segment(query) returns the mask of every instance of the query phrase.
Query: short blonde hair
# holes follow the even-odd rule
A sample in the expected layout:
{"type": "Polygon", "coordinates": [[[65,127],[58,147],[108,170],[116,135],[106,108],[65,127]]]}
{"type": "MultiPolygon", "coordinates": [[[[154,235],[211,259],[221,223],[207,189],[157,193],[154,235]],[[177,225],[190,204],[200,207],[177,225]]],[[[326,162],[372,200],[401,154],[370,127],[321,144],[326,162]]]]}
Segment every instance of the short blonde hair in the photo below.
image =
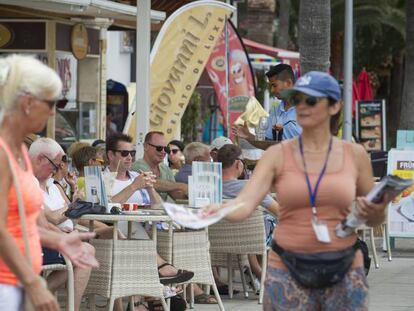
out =
{"type": "Polygon", "coordinates": [[[32,143],[29,149],[29,156],[32,158],[36,158],[38,155],[43,154],[47,156],[52,159],[53,159],[59,154],[65,154],[65,153],[61,146],[54,140],[50,138],[42,137],[32,143]]]}
{"type": "Polygon", "coordinates": [[[203,157],[207,155],[209,155],[210,151],[208,146],[202,143],[198,142],[192,142],[185,147],[183,153],[185,157],[185,162],[186,164],[190,164],[194,161],[196,161],[203,157]]]}
{"type": "Polygon", "coordinates": [[[0,58],[0,110],[6,111],[10,111],[15,108],[17,99],[21,94],[26,92],[42,100],[55,100],[61,93],[62,87],[62,83],[58,75],[55,71],[32,56],[26,56],[14,54],[9,56],[0,58]]]}

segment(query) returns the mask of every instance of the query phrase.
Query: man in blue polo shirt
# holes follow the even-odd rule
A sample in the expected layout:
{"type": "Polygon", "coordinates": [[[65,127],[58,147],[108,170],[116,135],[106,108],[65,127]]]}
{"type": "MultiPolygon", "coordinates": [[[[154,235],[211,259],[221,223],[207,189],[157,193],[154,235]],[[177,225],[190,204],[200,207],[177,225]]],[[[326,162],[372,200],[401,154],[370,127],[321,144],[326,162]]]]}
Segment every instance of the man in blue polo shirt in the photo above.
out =
{"type": "MultiPolygon", "coordinates": [[[[300,135],[302,131],[302,129],[296,120],[296,109],[287,100],[283,100],[276,106],[271,108],[269,112],[269,126],[266,132],[266,139],[274,140],[272,129],[277,131],[275,133],[279,135],[278,140],[284,140],[293,138],[300,135]]],[[[281,92],[294,86],[295,80],[295,76],[291,66],[284,64],[280,64],[270,68],[266,75],[268,77],[270,90],[271,94],[282,100],[281,92]]],[[[233,126],[233,133],[241,138],[244,138],[248,140],[255,140],[255,136],[248,131],[247,124],[243,126],[233,126]]]]}

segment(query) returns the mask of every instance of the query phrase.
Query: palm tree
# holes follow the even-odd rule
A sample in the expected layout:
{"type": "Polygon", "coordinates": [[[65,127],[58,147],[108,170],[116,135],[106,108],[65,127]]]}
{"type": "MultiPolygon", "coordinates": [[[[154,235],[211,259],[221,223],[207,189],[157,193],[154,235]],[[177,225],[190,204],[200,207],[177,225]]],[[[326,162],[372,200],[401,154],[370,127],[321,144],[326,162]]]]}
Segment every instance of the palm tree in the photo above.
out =
{"type": "Polygon", "coordinates": [[[312,70],[324,71],[328,72],[330,65],[331,13],[330,0],[320,0],[316,1],[312,0],[300,0],[299,17],[299,35],[298,39],[299,47],[301,72],[302,74],[312,70]]]}
{"type": "Polygon", "coordinates": [[[400,123],[399,128],[404,129],[408,129],[412,130],[414,127],[414,117],[413,119],[414,111],[414,1],[406,1],[406,53],[405,72],[404,87],[400,118],[400,123]]]}
{"type": "Polygon", "coordinates": [[[288,49],[289,41],[289,34],[290,14],[291,1],[289,0],[279,0],[279,22],[277,34],[277,38],[276,47],[284,49],[288,49]]]}

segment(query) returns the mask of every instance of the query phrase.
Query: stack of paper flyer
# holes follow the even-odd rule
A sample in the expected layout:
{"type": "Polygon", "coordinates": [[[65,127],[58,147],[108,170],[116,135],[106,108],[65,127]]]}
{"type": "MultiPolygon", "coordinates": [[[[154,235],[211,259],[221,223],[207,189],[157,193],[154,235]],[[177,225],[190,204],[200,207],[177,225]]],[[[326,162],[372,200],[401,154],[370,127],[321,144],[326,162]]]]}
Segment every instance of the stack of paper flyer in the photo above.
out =
{"type": "Polygon", "coordinates": [[[213,162],[200,162],[194,161],[192,164],[192,176],[189,176],[188,180],[189,192],[189,206],[194,207],[202,207],[211,203],[222,203],[222,168],[221,163],[213,162]]]}
{"type": "Polygon", "coordinates": [[[206,227],[215,223],[219,221],[227,215],[232,212],[239,208],[243,207],[243,204],[234,205],[225,207],[220,209],[214,214],[207,217],[203,217],[200,209],[196,209],[187,207],[183,205],[179,205],[165,202],[163,205],[164,209],[172,220],[181,226],[193,229],[200,229],[206,227]]]}
{"type": "Polygon", "coordinates": [[[385,195],[387,195],[389,200],[393,199],[404,190],[412,185],[414,181],[411,179],[404,179],[394,175],[389,175],[383,178],[382,178],[380,182],[367,194],[367,199],[374,203],[380,203],[385,195]]]}

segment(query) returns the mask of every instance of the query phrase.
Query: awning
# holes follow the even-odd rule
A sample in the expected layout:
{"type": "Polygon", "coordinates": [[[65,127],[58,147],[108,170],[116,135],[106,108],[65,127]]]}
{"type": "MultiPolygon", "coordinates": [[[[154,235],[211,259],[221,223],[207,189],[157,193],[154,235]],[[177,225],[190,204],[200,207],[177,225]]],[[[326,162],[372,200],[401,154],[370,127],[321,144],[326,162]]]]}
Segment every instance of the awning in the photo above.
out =
{"type": "Polygon", "coordinates": [[[281,63],[280,61],[279,61],[275,58],[271,56],[264,54],[249,53],[249,59],[251,64],[253,68],[259,69],[263,69],[268,70],[270,66],[274,66],[281,63]]]}
{"type": "MultiPolygon", "coordinates": [[[[1,5],[9,5],[12,10],[15,7],[23,7],[29,10],[40,12],[50,13],[53,16],[59,16],[65,18],[71,17],[86,18],[110,18],[116,20],[128,22],[136,22],[136,7],[107,0],[1,0],[1,5]]],[[[151,10],[151,18],[152,22],[160,22],[164,20],[166,16],[164,12],[153,10],[151,10]]]]}
{"type": "Polygon", "coordinates": [[[243,38],[243,42],[249,52],[258,53],[263,53],[280,59],[283,63],[287,63],[294,67],[299,64],[299,56],[300,56],[298,52],[291,51],[270,46],[263,44],[247,39],[243,38]]]}

